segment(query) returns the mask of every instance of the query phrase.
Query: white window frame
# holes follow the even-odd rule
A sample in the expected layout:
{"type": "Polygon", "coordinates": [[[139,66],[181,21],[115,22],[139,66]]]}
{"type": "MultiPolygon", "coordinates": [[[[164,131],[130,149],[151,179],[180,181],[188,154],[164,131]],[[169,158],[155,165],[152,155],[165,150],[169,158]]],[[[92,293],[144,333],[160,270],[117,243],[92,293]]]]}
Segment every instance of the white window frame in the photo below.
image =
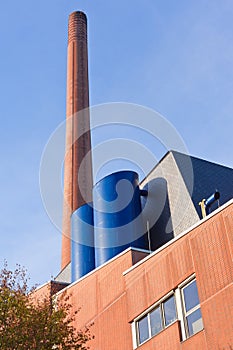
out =
{"type": "MultiPolygon", "coordinates": [[[[187,317],[191,314],[195,312],[196,310],[201,309],[200,303],[200,299],[198,304],[193,308],[187,312],[185,306],[184,292],[184,288],[191,284],[192,282],[196,281],[196,277],[194,273],[192,275],[180,284],[178,286],[177,290],[175,291],[176,295],[178,317],[180,321],[182,338],[183,341],[187,339],[196,333],[190,335],[188,330],[187,317]]],[[[198,297],[199,299],[199,294],[198,297]]]]}
{"type": "Polygon", "coordinates": [[[137,338],[136,336],[137,346],[138,346],[144,343],[149,339],[151,339],[152,335],[151,337],[151,327],[149,313],[148,311],[144,316],[140,317],[136,322],[136,332],[137,338]],[[144,342],[140,342],[139,338],[140,334],[139,329],[139,324],[138,324],[140,320],[144,318],[145,316],[147,320],[148,330],[148,337],[144,342]]]}
{"type": "MultiPolygon", "coordinates": [[[[161,311],[162,325],[162,329],[161,331],[165,329],[177,321],[181,322],[180,323],[181,333],[181,341],[183,341],[197,333],[189,335],[187,320],[187,317],[194,312],[199,309],[201,310],[200,301],[197,305],[187,312],[186,312],[184,296],[183,289],[196,280],[195,274],[191,274],[186,280],[179,284],[177,288],[171,291],[164,296],[149,308],[133,320],[132,324],[131,322],[133,341],[133,349],[137,349],[140,346],[145,343],[153,337],[157,335],[151,335],[151,322],[149,314],[159,306],[161,311]],[[176,312],[176,319],[168,325],[166,327],[166,322],[164,310],[164,304],[171,296],[175,296],[174,297],[176,312]],[[139,330],[138,323],[143,317],[147,316],[148,328],[148,332],[149,336],[144,342],[140,343],[139,338],[139,330]]],[[[156,333],[159,334],[160,332],[156,333]]],[[[203,323],[203,317],[202,320],[203,323]]],[[[204,330],[204,324],[203,327],[204,330]]]]}
{"type": "Polygon", "coordinates": [[[162,320],[162,327],[161,331],[156,334],[158,334],[165,329],[178,320],[178,312],[177,308],[175,291],[173,290],[172,290],[164,296],[149,308],[146,310],[136,318],[134,320],[131,325],[133,338],[133,349],[136,349],[143,344],[156,335],[152,335],[151,332],[151,324],[149,315],[152,311],[158,307],[160,307],[161,318],[162,320]],[[174,296],[175,305],[176,313],[176,319],[168,325],[166,327],[165,320],[164,309],[163,304],[166,300],[170,298],[172,296],[174,296]],[[146,315],[147,319],[148,325],[149,336],[144,342],[140,343],[139,338],[139,330],[138,323],[141,319],[145,317],[146,315]]]}

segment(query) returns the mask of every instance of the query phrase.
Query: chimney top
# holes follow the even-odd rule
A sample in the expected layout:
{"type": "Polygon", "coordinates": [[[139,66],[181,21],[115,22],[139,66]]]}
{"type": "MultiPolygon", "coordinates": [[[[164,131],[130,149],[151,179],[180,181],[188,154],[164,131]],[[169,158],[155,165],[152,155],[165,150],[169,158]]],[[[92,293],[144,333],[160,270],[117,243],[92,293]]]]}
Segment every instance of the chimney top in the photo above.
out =
{"type": "Polygon", "coordinates": [[[76,11],[72,12],[69,16],[69,18],[73,17],[82,18],[86,20],[87,20],[87,17],[85,13],[81,11],[76,11]]]}
{"type": "Polygon", "coordinates": [[[69,43],[78,39],[79,38],[86,38],[87,34],[87,18],[85,13],[81,11],[76,11],[72,13],[71,13],[69,17],[68,34],[68,43],[69,43]]]}

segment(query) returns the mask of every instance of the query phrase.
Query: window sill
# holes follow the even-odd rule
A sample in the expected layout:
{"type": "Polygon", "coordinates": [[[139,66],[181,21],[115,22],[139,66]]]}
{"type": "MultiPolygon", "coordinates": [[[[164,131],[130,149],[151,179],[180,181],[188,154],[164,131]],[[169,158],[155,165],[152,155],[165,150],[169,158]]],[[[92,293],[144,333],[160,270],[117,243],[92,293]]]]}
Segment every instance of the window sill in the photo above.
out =
{"type": "Polygon", "coordinates": [[[191,339],[196,336],[200,334],[202,332],[204,332],[204,328],[203,328],[197,332],[194,334],[193,334],[185,339],[181,341],[181,345],[182,344],[186,342],[190,340],[188,339],[191,339]]]}
{"type": "Polygon", "coordinates": [[[159,332],[146,340],[142,343],[137,346],[136,349],[139,349],[147,343],[156,337],[160,335],[164,332],[166,331],[172,326],[177,323],[179,328],[180,328],[180,324],[179,326],[180,321],[176,319],[175,321],[174,321],[170,324],[164,328],[159,332]]]}

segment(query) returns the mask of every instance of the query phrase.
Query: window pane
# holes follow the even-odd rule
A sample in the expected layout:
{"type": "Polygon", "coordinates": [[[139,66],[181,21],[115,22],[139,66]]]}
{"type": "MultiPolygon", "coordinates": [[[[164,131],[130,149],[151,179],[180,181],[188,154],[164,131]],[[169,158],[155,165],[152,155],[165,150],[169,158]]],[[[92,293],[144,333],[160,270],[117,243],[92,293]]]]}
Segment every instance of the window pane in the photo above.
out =
{"type": "Polygon", "coordinates": [[[188,331],[190,336],[194,334],[203,329],[203,324],[202,320],[201,311],[202,310],[198,309],[187,317],[188,331]]]}
{"type": "Polygon", "coordinates": [[[156,334],[162,330],[162,325],[161,312],[160,307],[158,307],[150,313],[150,314],[151,332],[152,336],[156,334]]]}
{"type": "Polygon", "coordinates": [[[173,296],[168,299],[168,300],[164,302],[164,310],[165,324],[166,326],[175,321],[177,317],[176,316],[176,309],[174,296],[173,296]]]}
{"type": "Polygon", "coordinates": [[[199,300],[196,283],[196,280],[183,289],[184,297],[186,312],[187,312],[199,304],[199,300]]]}
{"type": "Polygon", "coordinates": [[[146,315],[144,318],[139,321],[138,322],[139,341],[140,345],[142,343],[149,338],[148,320],[147,316],[146,315]]]}

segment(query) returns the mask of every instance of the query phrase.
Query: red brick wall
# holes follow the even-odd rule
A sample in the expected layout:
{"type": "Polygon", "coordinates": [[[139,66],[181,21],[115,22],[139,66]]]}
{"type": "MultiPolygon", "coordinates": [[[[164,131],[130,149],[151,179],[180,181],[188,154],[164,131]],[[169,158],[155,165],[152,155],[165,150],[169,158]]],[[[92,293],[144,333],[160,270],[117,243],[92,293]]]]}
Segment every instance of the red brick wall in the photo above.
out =
{"type": "MultiPolygon", "coordinates": [[[[206,332],[202,331],[196,334],[184,341],[180,343],[180,345],[179,349],[186,350],[207,350],[207,346],[205,337],[205,333],[206,332]]],[[[216,348],[212,348],[213,350],[216,348]]]]}
{"type": "Polygon", "coordinates": [[[180,349],[180,332],[179,323],[178,321],[173,324],[161,332],[155,337],[154,337],[150,340],[141,346],[140,345],[140,350],[155,350],[153,349],[160,350],[176,350],[180,349]]]}
{"type": "MultiPolygon", "coordinates": [[[[233,232],[233,210],[231,205],[212,217],[172,244],[141,264],[125,275],[127,301],[128,317],[129,322],[139,315],[171,290],[175,288],[190,275],[196,274],[199,295],[204,325],[204,330],[183,342],[178,341],[182,349],[230,349],[229,345],[233,345],[233,268],[232,260],[233,232]]],[[[158,346],[157,339],[159,334],[139,348],[144,349],[154,348],[150,345],[154,343],[158,346]]],[[[169,349],[168,344],[166,339],[164,345],[164,349],[169,349]]],[[[176,347],[176,343],[174,343],[174,350],[176,347]]],[[[167,333],[168,329],[162,332],[167,333]]]]}
{"type": "Polygon", "coordinates": [[[137,259],[135,256],[136,252],[129,251],[114,259],[104,266],[68,288],[68,292],[72,294],[72,301],[74,310],[81,307],[76,324],[76,328],[81,328],[90,322],[94,322],[91,332],[96,336],[90,345],[92,350],[133,350],[131,326],[130,322],[148,308],[194,273],[196,276],[204,327],[202,331],[183,341],[181,340],[179,321],[174,323],[138,348],[144,350],[150,349],[213,350],[230,350],[230,345],[233,346],[233,268],[232,261],[233,253],[232,249],[233,231],[233,203],[220,212],[209,218],[200,225],[160,251],[141,261],[133,268],[127,271],[137,259]]]}
{"type": "Polygon", "coordinates": [[[40,287],[37,288],[31,295],[31,296],[35,303],[40,300],[42,300],[51,296],[52,296],[57,293],[63,289],[68,285],[66,284],[53,281],[49,281],[49,282],[40,287]]]}
{"type": "Polygon", "coordinates": [[[74,284],[67,290],[71,297],[71,301],[74,311],[80,308],[75,325],[78,329],[82,329],[84,326],[94,322],[94,324],[91,328],[91,333],[95,335],[95,339],[90,342],[91,349],[100,350],[105,350],[132,349],[132,341],[131,326],[128,322],[125,287],[123,272],[133,265],[133,261],[138,260],[140,256],[145,256],[145,254],[141,255],[134,251],[128,251],[122,255],[102,267],[77,283],[74,284]]]}

